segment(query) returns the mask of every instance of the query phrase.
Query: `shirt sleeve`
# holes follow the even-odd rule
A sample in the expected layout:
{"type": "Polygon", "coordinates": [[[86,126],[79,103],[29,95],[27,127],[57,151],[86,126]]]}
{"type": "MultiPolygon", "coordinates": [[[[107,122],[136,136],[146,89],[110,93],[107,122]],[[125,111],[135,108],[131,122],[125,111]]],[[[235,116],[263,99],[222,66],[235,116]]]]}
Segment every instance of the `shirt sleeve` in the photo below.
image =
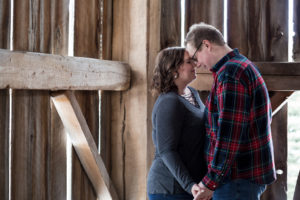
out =
{"type": "Polygon", "coordinates": [[[209,141],[215,143],[215,148],[211,150],[210,154],[213,155],[213,160],[208,166],[208,172],[202,180],[202,182],[205,186],[211,190],[215,190],[219,184],[228,174],[233,164],[243,138],[248,132],[249,124],[250,102],[250,97],[247,89],[244,84],[239,81],[229,77],[227,77],[224,82],[220,82],[216,90],[217,100],[216,98],[219,116],[218,121],[218,129],[216,133],[215,141],[209,141]]]}
{"type": "Polygon", "coordinates": [[[178,99],[172,98],[168,98],[161,101],[156,114],[156,130],[157,150],[167,168],[168,168],[174,177],[185,191],[191,194],[191,188],[195,183],[189,173],[180,156],[178,152],[179,142],[181,135],[183,129],[184,111],[181,104],[178,99]]]}

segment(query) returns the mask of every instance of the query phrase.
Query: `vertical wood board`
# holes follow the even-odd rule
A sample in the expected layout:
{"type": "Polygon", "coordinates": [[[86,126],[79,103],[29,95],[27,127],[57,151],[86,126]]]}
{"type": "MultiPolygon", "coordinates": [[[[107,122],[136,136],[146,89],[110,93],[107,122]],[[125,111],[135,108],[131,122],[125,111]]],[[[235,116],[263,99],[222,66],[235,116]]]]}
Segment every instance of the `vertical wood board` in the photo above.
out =
{"type": "MultiPolygon", "coordinates": [[[[66,162],[65,135],[59,129],[59,122],[53,113],[51,117],[49,95],[49,91],[27,91],[17,90],[13,92],[12,135],[12,199],[62,199],[66,198],[66,162]]],[[[13,50],[32,51],[36,52],[53,53],[66,55],[68,16],[68,0],[61,1],[39,0],[14,0],[13,50]]]]}
{"type": "Polygon", "coordinates": [[[72,151],[72,161],[73,159],[72,166],[72,176],[73,180],[72,187],[72,195],[71,199],[74,200],[81,200],[85,199],[92,200],[97,200],[97,196],[94,190],[91,186],[92,185],[85,172],[77,156],[76,152],[73,146],[72,151]],[[76,180],[73,179],[75,178],[76,180]]]}
{"type": "Polygon", "coordinates": [[[295,33],[295,36],[293,38],[293,59],[296,61],[300,61],[300,11],[299,13],[300,7],[300,0],[293,0],[294,2],[294,7],[293,12],[294,14],[293,19],[294,25],[293,29],[295,33]]]}
{"type": "Polygon", "coordinates": [[[163,49],[167,47],[176,46],[180,46],[181,38],[181,0],[165,0],[161,1],[161,16],[160,21],[161,19],[160,28],[160,37],[161,49],[163,49]]]}
{"type": "Polygon", "coordinates": [[[288,106],[287,104],[279,111],[278,111],[276,115],[272,117],[272,122],[271,126],[274,148],[275,162],[276,170],[282,170],[283,174],[277,174],[277,178],[276,182],[271,185],[267,187],[267,189],[263,194],[261,198],[263,200],[282,200],[287,199],[287,195],[285,191],[287,191],[287,150],[287,124],[288,106]]]}
{"type": "MultiPolygon", "coordinates": [[[[5,200],[9,200],[9,90],[0,90],[0,178],[1,176],[0,183],[0,196],[5,200]]],[[[1,0],[0,3],[0,48],[9,49],[10,41],[10,0],[1,0]]]]}
{"type": "MultiPolygon", "coordinates": [[[[100,154],[109,174],[110,174],[111,170],[111,158],[110,160],[111,154],[111,132],[110,128],[111,118],[111,92],[105,91],[101,91],[100,104],[100,154]]],[[[102,20],[102,45],[101,58],[107,60],[112,60],[112,26],[113,26],[112,22],[113,12],[112,8],[113,4],[112,0],[102,0],[103,7],[102,20]]]]}
{"type": "MultiPolygon", "coordinates": [[[[100,1],[96,0],[92,0],[88,3],[84,0],[75,0],[75,6],[74,49],[74,56],[86,57],[95,58],[100,58],[100,53],[101,49],[100,47],[101,21],[101,16],[100,1]]],[[[77,100],[81,108],[83,114],[87,122],[95,142],[98,146],[99,136],[99,99],[97,91],[76,91],[75,94],[77,100]]],[[[90,182],[87,175],[82,167],[78,167],[79,157],[75,154],[72,161],[73,165],[72,177],[73,183],[72,192],[72,196],[75,197],[77,192],[81,191],[83,195],[87,192],[93,190],[92,184],[90,182]]]]}
{"type": "Polygon", "coordinates": [[[224,1],[222,0],[201,0],[203,1],[195,0],[186,0],[185,11],[185,28],[186,34],[188,31],[190,26],[196,23],[204,22],[208,24],[210,24],[216,27],[217,28],[223,33],[223,28],[224,28],[223,24],[224,14],[224,1]]]}
{"type": "Polygon", "coordinates": [[[0,178],[1,176],[0,183],[0,195],[4,200],[8,200],[9,198],[9,97],[8,90],[0,90],[0,178]]]}
{"type": "Polygon", "coordinates": [[[147,53],[148,43],[147,39],[148,33],[148,17],[149,1],[145,0],[117,0],[113,2],[113,20],[112,59],[128,62],[131,67],[131,86],[130,90],[122,92],[112,92],[111,98],[112,106],[111,139],[112,137],[111,162],[111,177],[115,185],[120,199],[146,199],[147,151],[147,53]]]}

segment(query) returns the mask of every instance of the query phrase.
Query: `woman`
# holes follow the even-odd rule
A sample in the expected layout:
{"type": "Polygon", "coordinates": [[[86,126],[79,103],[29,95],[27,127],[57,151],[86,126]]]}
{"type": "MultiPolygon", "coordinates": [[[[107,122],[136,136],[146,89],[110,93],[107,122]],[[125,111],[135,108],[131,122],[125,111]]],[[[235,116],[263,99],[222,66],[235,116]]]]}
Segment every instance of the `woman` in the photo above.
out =
{"type": "Polygon", "coordinates": [[[178,47],[173,47],[162,50],[157,56],[152,85],[153,91],[160,94],[153,108],[152,115],[152,137],[155,147],[155,157],[149,172],[147,182],[147,191],[150,200],[159,199],[193,199],[191,192],[191,187],[197,187],[197,183],[199,183],[206,172],[206,167],[204,157],[204,140],[205,136],[204,119],[204,106],[196,90],[188,86],[196,77],[195,66],[184,48],[178,47]]]}

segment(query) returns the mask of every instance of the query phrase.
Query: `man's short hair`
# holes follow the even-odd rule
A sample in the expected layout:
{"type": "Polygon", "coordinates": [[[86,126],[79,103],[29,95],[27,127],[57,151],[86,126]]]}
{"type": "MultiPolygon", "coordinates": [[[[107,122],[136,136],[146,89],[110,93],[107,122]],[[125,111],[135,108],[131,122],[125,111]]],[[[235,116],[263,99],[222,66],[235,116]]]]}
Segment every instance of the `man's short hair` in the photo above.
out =
{"type": "Polygon", "coordinates": [[[222,46],[226,43],[225,42],[222,34],[218,29],[211,25],[202,22],[198,24],[194,24],[190,27],[186,37],[185,42],[188,43],[192,44],[195,48],[197,48],[203,40],[207,40],[211,42],[212,43],[222,46]]]}

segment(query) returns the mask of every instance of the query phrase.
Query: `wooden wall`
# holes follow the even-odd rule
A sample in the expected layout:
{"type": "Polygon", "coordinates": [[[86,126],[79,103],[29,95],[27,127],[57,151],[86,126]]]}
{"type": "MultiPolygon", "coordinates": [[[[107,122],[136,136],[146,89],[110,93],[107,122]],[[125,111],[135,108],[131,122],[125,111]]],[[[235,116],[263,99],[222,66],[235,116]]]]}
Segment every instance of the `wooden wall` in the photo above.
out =
{"type": "MultiPolygon", "coordinates": [[[[87,121],[96,144],[100,145],[100,153],[121,200],[134,199],[147,199],[146,190],[147,173],[151,164],[154,152],[151,133],[151,111],[156,98],[151,95],[150,86],[156,55],[162,48],[181,45],[181,0],[91,0],[88,4],[83,0],[75,0],[74,55],[85,57],[123,61],[128,62],[132,69],[131,89],[123,92],[91,91],[76,91],[76,97],[87,121]]],[[[12,94],[12,115],[9,116],[9,90],[0,90],[0,178],[0,196],[4,199],[9,199],[9,148],[11,148],[11,199],[66,199],[67,191],[67,177],[66,144],[67,136],[55,108],[49,100],[50,91],[15,90],[12,94]],[[11,136],[11,145],[9,145],[9,117],[12,118],[11,136]]],[[[10,0],[1,0],[0,5],[0,48],[9,48],[10,40],[10,23],[13,23],[13,50],[31,51],[67,55],[69,34],[69,0],[14,0],[14,21],[10,22],[10,0]]],[[[250,1],[228,0],[228,42],[231,47],[237,48],[253,61],[287,61],[287,26],[288,22],[287,1],[275,0],[256,0],[250,1]]],[[[287,160],[287,106],[284,106],[273,118],[272,128],[275,150],[276,166],[283,171],[276,182],[265,192],[263,199],[286,199],[287,160]]],[[[223,0],[186,0],[185,13],[185,34],[193,23],[203,21],[211,24],[223,31],[224,25],[223,0]]],[[[72,150],[72,199],[97,199],[96,194],[74,150],[72,150]]],[[[294,12],[295,30],[294,45],[294,58],[299,61],[299,12],[300,0],[295,0],[294,12]]],[[[209,91],[200,91],[204,102],[209,91]]]]}
{"type": "MultiPolygon", "coordinates": [[[[12,113],[9,117],[9,94],[8,90],[0,90],[0,97],[0,174],[1,178],[0,189],[0,196],[4,199],[9,199],[9,166],[11,166],[11,199],[66,199],[67,189],[66,133],[55,108],[50,101],[50,91],[12,90],[12,113]],[[9,145],[9,120],[10,116],[12,121],[11,130],[11,145],[9,145]],[[9,163],[9,155],[11,155],[11,163],[9,163]],[[8,152],[11,147],[11,153],[8,152]]],[[[10,40],[10,22],[13,27],[13,50],[49,53],[64,55],[68,55],[69,25],[69,0],[13,0],[13,21],[11,21],[10,0],[2,0],[0,4],[0,48],[9,48],[10,40]]],[[[94,1],[90,4],[77,0],[75,4],[74,55],[85,57],[102,58],[101,34],[103,34],[100,21],[102,15],[100,7],[102,3],[107,1],[94,1]]],[[[72,199],[98,199],[93,188],[74,151],[72,155],[72,199]]],[[[86,92],[78,91],[77,96],[96,142],[98,144],[99,128],[99,101],[98,91],[86,92]]],[[[109,97],[105,98],[102,103],[106,102],[109,97]]]]}

